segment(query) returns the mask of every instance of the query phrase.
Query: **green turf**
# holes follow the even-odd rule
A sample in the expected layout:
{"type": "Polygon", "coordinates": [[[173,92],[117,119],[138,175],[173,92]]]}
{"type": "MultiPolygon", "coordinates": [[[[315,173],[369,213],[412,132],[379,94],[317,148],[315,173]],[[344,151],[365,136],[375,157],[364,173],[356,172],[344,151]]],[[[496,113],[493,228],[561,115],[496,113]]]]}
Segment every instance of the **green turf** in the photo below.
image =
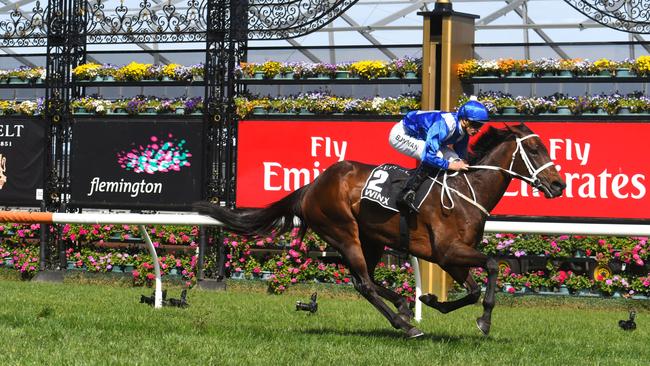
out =
{"type": "MultiPolygon", "coordinates": [[[[348,286],[305,285],[293,287],[284,295],[266,295],[263,283],[248,281],[230,283],[227,292],[213,292],[195,289],[189,291],[190,308],[166,308],[156,310],[139,303],[140,294],[150,294],[151,289],[120,287],[71,281],[61,284],[16,281],[5,276],[0,282],[0,363],[4,365],[346,365],[650,365],[650,312],[648,302],[630,300],[499,296],[489,337],[482,337],[473,320],[483,312],[479,304],[444,315],[426,307],[420,328],[426,335],[416,340],[408,340],[348,286]],[[319,311],[314,315],[295,311],[295,300],[306,301],[315,289],[319,294],[319,311]],[[638,310],[637,330],[625,333],[616,326],[632,306],[638,310]]],[[[169,296],[178,296],[181,288],[169,288],[169,296]]]]}

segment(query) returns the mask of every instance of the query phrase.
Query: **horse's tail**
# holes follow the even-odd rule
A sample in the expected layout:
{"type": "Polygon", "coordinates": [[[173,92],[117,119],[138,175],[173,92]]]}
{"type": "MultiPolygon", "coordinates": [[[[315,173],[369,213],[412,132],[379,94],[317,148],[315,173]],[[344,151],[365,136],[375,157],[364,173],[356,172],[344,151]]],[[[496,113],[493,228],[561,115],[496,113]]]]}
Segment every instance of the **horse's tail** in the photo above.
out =
{"type": "Polygon", "coordinates": [[[260,235],[266,235],[277,229],[277,235],[291,230],[294,226],[294,217],[300,218],[299,237],[301,240],[308,228],[302,219],[301,200],[304,192],[307,186],[303,186],[282,199],[271,204],[265,208],[234,210],[203,201],[193,204],[194,210],[202,214],[208,215],[223,223],[224,227],[227,229],[240,234],[249,235],[253,234],[260,235]]]}

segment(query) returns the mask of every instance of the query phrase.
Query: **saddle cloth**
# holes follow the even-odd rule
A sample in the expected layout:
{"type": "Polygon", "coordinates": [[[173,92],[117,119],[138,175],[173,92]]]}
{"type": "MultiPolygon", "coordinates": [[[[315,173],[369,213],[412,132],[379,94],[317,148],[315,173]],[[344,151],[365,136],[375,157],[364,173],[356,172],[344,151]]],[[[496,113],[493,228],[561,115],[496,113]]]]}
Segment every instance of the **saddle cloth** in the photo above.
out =
{"type": "MultiPolygon", "coordinates": [[[[361,199],[372,201],[389,210],[397,212],[401,211],[397,207],[396,202],[403,187],[406,181],[413,172],[394,164],[385,164],[377,167],[372,171],[362,190],[361,199]]],[[[420,207],[422,203],[430,191],[434,182],[430,176],[419,188],[416,194],[415,201],[416,207],[420,207]]]]}

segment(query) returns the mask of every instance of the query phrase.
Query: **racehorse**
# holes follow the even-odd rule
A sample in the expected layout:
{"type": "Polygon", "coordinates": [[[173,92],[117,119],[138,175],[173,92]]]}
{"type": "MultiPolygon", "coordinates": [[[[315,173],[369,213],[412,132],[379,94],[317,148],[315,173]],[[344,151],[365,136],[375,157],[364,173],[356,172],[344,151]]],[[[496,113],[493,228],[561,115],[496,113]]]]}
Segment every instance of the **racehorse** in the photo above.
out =
{"type": "Polygon", "coordinates": [[[443,184],[436,184],[420,206],[420,212],[409,214],[407,223],[410,240],[406,247],[400,244],[400,214],[372,205],[361,205],[361,192],[374,166],[352,161],[341,161],[329,167],[314,181],[265,208],[240,210],[221,207],[205,202],[195,203],[195,210],[221,221],[227,229],[244,234],[267,234],[274,230],[285,232],[293,228],[295,216],[300,219],[299,238],[310,228],[340,253],[349,268],[355,289],[386,317],[394,328],[403,330],[408,337],[417,337],[424,334],[410,323],[413,315],[404,297],[380,285],[373,280],[374,270],[387,246],[437,264],[467,290],[465,297],[452,301],[440,302],[435,295],[427,294],[420,297],[423,303],[445,313],[476,302],[480,299],[480,288],[470,274],[470,267],[482,267],[488,272],[486,293],[483,300],[483,315],[477,319],[477,325],[484,335],[489,334],[498,270],[497,261],[475,249],[481,240],[488,212],[496,206],[513,178],[523,179],[550,199],[560,196],[566,186],[550,158],[547,150],[540,138],[523,124],[501,128],[489,127],[473,145],[469,160],[471,169],[454,177],[448,176],[443,184]],[[441,189],[456,197],[465,196],[465,199],[457,199],[452,210],[441,199],[441,189]],[[381,298],[389,301],[398,309],[396,314],[381,298]]]}

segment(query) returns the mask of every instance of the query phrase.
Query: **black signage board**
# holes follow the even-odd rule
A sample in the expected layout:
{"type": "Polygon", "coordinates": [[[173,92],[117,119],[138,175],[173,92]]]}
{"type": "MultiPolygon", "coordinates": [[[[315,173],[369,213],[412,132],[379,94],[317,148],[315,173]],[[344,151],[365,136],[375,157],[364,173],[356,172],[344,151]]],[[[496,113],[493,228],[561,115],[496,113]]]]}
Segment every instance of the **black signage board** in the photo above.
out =
{"type": "Polygon", "coordinates": [[[45,151],[46,121],[37,117],[2,115],[0,119],[0,204],[5,206],[36,207],[40,206],[43,194],[44,180],[45,151]]]}
{"type": "Polygon", "coordinates": [[[193,202],[201,199],[203,163],[203,150],[202,121],[178,118],[172,119],[126,119],[105,117],[74,120],[72,130],[71,175],[71,190],[70,205],[74,207],[99,208],[134,209],[189,210],[193,202]]]}

